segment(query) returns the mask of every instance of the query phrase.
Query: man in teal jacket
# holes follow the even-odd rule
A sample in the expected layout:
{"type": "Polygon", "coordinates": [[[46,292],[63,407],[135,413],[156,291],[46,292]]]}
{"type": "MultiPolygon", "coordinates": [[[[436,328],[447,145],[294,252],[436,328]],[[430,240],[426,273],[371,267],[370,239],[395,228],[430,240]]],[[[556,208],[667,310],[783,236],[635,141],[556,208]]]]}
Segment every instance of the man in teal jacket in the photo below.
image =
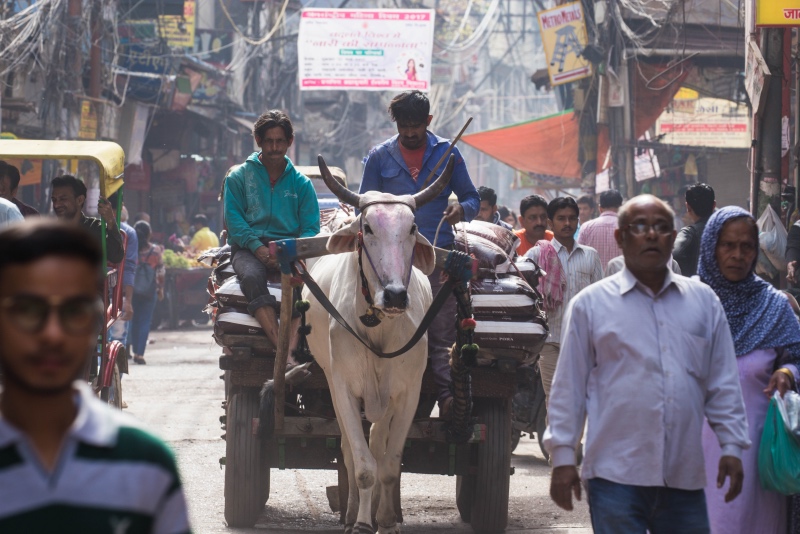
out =
{"type": "MultiPolygon", "coordinates": [[[[242,291],[249,303],[248,310],[257,320],[272,343],[277,347],[278,337],[277,311],[280,305],[267,288],[267,268],[277,268],[276,259],[269,255],[268,242],[287,238],[312,237],[320,233],[320,217],[317,197],[311,181],[296,169],[286,154],[293,141],[293,126],[288,116],[280,110],[270,110],[259,117],[254,126],[254,138],[261,151],[255,152],[241,165],[230,172],[225,183],[225,217],[232,257],[232,265],[239,278],[242,291]]],[[[297,339],[293,339],[290,348],[294,348],[297,339]]]]}

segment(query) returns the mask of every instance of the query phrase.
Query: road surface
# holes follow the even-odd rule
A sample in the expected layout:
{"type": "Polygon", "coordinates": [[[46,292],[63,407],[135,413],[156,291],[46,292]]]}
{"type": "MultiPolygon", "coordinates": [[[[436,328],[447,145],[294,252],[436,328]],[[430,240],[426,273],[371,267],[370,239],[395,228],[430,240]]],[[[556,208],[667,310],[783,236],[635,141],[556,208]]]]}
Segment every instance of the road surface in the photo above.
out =
{"type": "MultiPolygon", "coordinates": [[[[224,475],[218,460],[226,454],[219,420],[224,391],[217,360],[222,350],[212,341],[210,328],[196,329],[153,332],[146,354],[147,365],[130,364],[131,374],[123,377],[123,399],[128,405],[127,411],[143,421],[167,441],[176,452],[187,495],[194,532],[200,534],[243,532],[262,533],[341,533],[342,529],[327,502],[325,487],[336,484],[336,471],[288,470],[273,470],[270,497],[255,529],[231,529],[225,525],[223,491],[224,475]]],[[[587,505],[582,501],[571,514],[557,508],[548,497],[549,468],[535,441],[524,437],[512,458],[515,473],[512,477],[508,533],[586,534],[591,532],[587,505]]],[[[420,534],[469,533],[472,529],[460,520],[455,503],[455,477],[411,474],[403,474],[401,491],[404,516],[403,532],[420,534]]]]}

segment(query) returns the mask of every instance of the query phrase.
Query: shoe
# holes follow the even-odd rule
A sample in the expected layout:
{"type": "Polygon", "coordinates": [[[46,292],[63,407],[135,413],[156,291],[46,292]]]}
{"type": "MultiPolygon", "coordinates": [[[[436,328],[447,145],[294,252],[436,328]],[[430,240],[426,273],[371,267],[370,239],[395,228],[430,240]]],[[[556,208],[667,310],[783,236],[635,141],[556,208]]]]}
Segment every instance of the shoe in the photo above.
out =
{"type": "Polygon", "coordinates": [[[121,409],[127,409],[128,407],[128,403],[123,400],[121,404],[121,409]]]}
{"type": "Polygon", "coordinates": [[[142,365],[146,364],[146,362],[143,356],[139,356],[137,355],[133,357],[133,361],[137,364],[141,364],[142,365]]]}

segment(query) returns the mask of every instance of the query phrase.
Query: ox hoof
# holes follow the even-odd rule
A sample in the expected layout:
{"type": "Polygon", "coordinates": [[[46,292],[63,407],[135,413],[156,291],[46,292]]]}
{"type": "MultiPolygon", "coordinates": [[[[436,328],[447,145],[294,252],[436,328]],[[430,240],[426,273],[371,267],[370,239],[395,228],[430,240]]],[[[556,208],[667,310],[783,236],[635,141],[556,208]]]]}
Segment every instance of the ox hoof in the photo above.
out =
{"type": "Polygon", "coordinates": [[[354,526],[352,530],[352,534],[375,534],[375,530],[371,524],[361,523],[363,522],[357,522],[354,526]]]}
{"type": "Polygon", "coordinates": [[[379,525],[378,530],[378,534],[400,534],[400,525],[397,523],[393,524],[393,525],[386,527],[379,525]]]}

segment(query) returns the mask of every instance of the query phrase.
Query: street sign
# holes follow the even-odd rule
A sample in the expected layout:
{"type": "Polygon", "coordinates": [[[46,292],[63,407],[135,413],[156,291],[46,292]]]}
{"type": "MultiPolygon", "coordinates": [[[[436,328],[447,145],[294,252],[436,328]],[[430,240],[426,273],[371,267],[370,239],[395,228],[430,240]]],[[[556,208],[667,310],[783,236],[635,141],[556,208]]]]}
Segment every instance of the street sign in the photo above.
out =
{"type": "Polygon", "coordinates": [[[789,27],[800,26],[800,0],[755,0],[756,4],[756,26],[779,27],[789,27]]]}
{"type": "Polygon", "coordinates": [[[540,31],[548,65],[548,71],[552,86],[563,84],[578,80],[592,75],[592,64],[581,55],[588,41],[583,10],[580,2],[575,2],[539,12],[538,17],[540,31]]]}

